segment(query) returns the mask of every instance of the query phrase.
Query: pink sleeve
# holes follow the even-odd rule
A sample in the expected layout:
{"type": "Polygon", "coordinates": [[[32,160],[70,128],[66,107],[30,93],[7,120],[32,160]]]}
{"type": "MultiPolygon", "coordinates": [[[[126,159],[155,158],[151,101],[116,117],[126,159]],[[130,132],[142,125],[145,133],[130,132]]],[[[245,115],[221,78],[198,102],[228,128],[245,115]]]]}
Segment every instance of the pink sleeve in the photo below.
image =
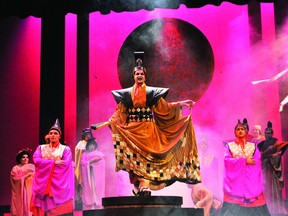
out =
{"type": "Polygon", "coordinates": [[[50,174],[52,170],[54,164],[54,160],[50,159],[43,159],[41,153],[41,146],[38,146],[36,150],[33,155],[33,159],[35,166],[35,172],[33,186],[33,192],[41,196],[44,196],[45,190],[47,186],[49,179],[50,174]]]}
{"type": "Polygon", "coordinates": [[[56,203],[62,203],[72,198],[74,193],[74,177],[72,163],[72,154],[70,149],[67,145],[64,151],[62,159],[66,162],[63,164],[56,164],[54,170],[53,176],[52,178],[51,189],[56,203]]]}
{"type": "Polygon", "coordinates": [[[229,149],[228,143],[224,148],[224,183],[223,185],[225,194],[226,193],[236,195],[236,194],[241,193],[241,189],[244,179],[245,174],[246,158],[233,158],[233,157],[229,149]],[[235,188],[239,188],[239,190],[235,190],[235,188]]]}
{"type": "Polygon", "coordinates": [[[66,146],[63,153],[62,160],[65,160],[64,164],[54,165],[54,160],[50,159],[43,159],[41,153],[41,146],[39,146],[35,152],[33,158],[35,165],[35,173],[33,185],[33,192],[39,196],[44,196],[46,188],[50,178],[51,178],[51,183],[50,188],[56,204],[65,202],[72,198],[74,193],[74,179],[72,163],[72,154],[70,148],[66,146]]]}

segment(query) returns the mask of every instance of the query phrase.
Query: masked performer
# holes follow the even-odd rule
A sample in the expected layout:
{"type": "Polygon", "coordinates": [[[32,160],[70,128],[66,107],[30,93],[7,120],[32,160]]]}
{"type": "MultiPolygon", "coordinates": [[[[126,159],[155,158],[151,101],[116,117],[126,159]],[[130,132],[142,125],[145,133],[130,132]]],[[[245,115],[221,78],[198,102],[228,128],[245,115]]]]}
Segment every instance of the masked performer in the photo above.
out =
{"type": "Polygon", "coordinates": [[[147,86],[145,83],[147,73],[145,67],[142,66],[142,58],[136,59],[136,66],[133,71],[133,76],[135,83],[132,87],[120,90],[111,91],[118,105],[116,111],[110,119],[109,123],[112,129],[116,160],[116,171],[123,170],[128,172],[130,177],[130,182],[135,186],[132,191],[134,195],[151,195],[150,190],[158,190],[177,181],[193,184],[197,183],[201,181],[199,161],[193,125],[190,115],[182,117],[181,112],[181,107],[184,106],[191,108],[194,103],[192,100],[188,100],[171,103],[165,102],[165,97],[168,93],[169,88],[160,88],[147,86]]]}
{"type": "Polygon", "coordinates": [[[50,129],[48,134],[49,136],[50,143],[38,146],[33,156],[36,170],[33,185],[32,209],[35,216],[40,215],[59,215],[73,212],[74,183],[74,176],[72,164],[72,154],[69,147],[60,143],[60,139],[62,134],[58,118],[54,125],[50,129]]]}
{"type": "Polygon", "coordinates": [[[17,165],[16,165],[12,168],[10,177],[11,177],[12,194],[11,205],[11,215],[14,216],[32,216],[32,212],[30,210],[30,202],[32,194],[32,185],[35,168],[34,164],[30,163],[29,164],[30,158],[30,156],[29,149],[24,149],[20,151],[19,151],[16,157],[16,159],[17,165]]]}
{"type": "Polygon", "coordinates": [[[265,140],[259,143],[258,147],[261,152],[262,168],[264,175],[265,194],[267,198],[267,204],[271,214],[279,214],[284,215],[288,214],[282,194],[282,190],[284,186],[283,172],[282,161],[282,156],[286,150],[288,145],[288,142],[280,142],[277,138],[273,137],[272,122],[269,121],[265,130],[265,140]]]}

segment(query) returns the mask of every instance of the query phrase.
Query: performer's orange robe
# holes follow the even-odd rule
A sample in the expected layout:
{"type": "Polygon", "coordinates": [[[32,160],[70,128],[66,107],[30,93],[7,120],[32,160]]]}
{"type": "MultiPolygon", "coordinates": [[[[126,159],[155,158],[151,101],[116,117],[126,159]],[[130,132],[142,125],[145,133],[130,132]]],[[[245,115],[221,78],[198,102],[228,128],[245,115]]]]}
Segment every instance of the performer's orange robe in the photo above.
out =
{"type": "Polygon", "coordinates": [[[116,159],[116,171],[123,170],[145,179],[150,180],[150,185],[156,185],[164,182],[167,186],[177,181],[193,184],[197,183],[201,181],[200,168],[194,130],[191,118],[191,116],[182,117],[179,103],[167,103],[164,98],[168,93],[168,89],[149,87],[144,84],[138,91],[137,96],[135,93],[135,87],[112,92],[118,104],[116,111],[110,119],[116,159]],[[153,114],[148,115],[151,109],[153,114]]]}

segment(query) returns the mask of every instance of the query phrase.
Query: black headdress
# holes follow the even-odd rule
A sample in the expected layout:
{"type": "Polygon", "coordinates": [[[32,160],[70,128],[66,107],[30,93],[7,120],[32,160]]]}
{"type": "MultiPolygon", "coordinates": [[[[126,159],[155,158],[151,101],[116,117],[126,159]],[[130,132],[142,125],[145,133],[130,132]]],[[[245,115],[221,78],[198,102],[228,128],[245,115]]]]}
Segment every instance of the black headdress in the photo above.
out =
{"type": "Polygon", "coordinates": [[[134,51],[135,64],[136,64],[133,70],[133,76],[134,74],[137,70],[143,70],[146,76],[146,69],[143,65],[144,55],[144,51],[136,51],[135,53],[134,51]]]}
{"type": "Polygon", "coordinates": [[[88,128],[86,128],[82,130],[82,140],[84,140],[86,135],[86,134],[90,133],[92,136],[92,129],[88,128]]]}
{"type": "Polygon", "coordinates": [[[248,133],[249,132],[249,128],[248,121],[245,117],[243,120],[243,125],[245,125],[247,132],[248,133]]]}
{"type": "Polygon", "coordinates": [[[239,118],[238,121],[235,127],[235,129],[239,126],[241,126],[245,128],[246,130],[247,133],[248,131],[247,126],[248,126],[246,117],[245,120],[244,118],[242,123],[239,118]]]}
{"type": "Polygon", "coordinates": [[[267,123],[267,129],[266,127],[265,131],[271,131],[273,133],[272,123],[273,122],[269,121],[267,123]]]}

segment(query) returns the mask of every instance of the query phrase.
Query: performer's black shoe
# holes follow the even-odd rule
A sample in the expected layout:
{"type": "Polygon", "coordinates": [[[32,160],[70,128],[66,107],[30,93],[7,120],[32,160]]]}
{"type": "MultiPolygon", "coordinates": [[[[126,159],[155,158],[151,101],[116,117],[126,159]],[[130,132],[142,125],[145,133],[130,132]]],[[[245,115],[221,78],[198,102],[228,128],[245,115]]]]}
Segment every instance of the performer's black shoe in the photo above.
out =
{"type": "Polygon", "coordinates": [[[147,188],[143,188],[138,192],[139,196],[151,196],[151,191],[147,188]]]}

